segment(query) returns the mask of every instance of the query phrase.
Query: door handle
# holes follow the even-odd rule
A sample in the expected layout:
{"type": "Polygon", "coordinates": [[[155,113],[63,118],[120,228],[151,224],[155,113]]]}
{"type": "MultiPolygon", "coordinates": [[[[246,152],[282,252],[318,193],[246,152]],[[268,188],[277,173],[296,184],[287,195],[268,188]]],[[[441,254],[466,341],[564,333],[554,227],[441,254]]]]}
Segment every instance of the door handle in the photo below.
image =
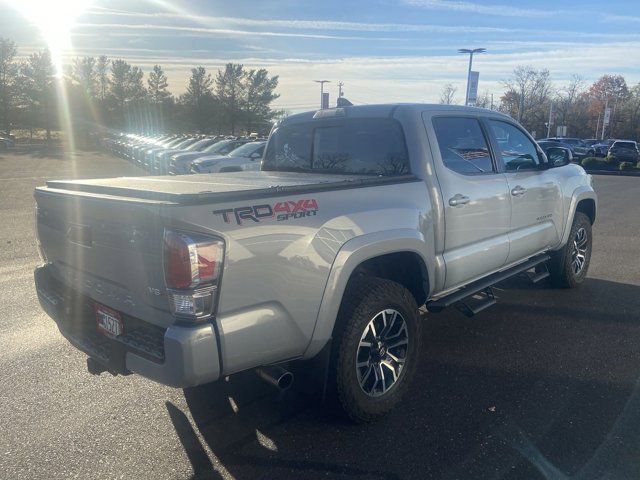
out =
{"type": "Polygon", "coordinates": [[[511,190],[511,194],[514,196],[521,196],[525,194],[527,189],[519,185],[517,185],[511,190]]]}
{"type": "Polygon", "coordinates": [[[451,198],[450,198],[448,202],[450,206],[455,207],[464,205],[470,202],[470,198],[467,196],[460,194],[456,194],[456,195],[451,198]]]}

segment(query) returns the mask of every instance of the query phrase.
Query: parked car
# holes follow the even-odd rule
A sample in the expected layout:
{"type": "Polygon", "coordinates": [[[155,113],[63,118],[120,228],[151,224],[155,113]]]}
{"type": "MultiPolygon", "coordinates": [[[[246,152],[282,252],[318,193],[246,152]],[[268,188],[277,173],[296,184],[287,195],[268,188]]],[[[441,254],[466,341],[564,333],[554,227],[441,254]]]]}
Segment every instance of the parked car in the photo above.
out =
{"type": "Polygon", "coordinates": [[[161,142],[149,148],[145,147],[137,151],[139,155],[136,158],[136,163],[144,168],[148,170],[153,161],[154,155],[157,152],[176,147],[189,141],[190,137],[179,136],[181,137],[174,138],[170,140],[161,142]]]}
{"type": "Polygon", "coordinates": [[[218,156],[207,156],[199,158],[192,163],[192,173],[204,173],[227,172],[249,170],[258,170],[262,159],[266,142],[264,141],[256,141],[247,143],[233,150],[226,155],[218,156]]]}
{"type": "Polygon", "coordinates": [[[156,159],[154,172],[164,174],[168,173],[169,164],[172,156],[179,153],[201,152],[202,151],[216,142],[215,138],[210,138],[206,137],[195,141],[190,145],[185,148],[171,148],[163,151],[156,155],[156,159]]]}
{"type": "Polygon", "coordinates": [[[609,139],[605,140],[602,140],[597,143],[592,145],[591,147],[594,151],[594,156],[599,157],[606,157],[611,146],[616,140],[614,139],[609,139]]]}
{"type": "Polygon", "coordinates": [[[555,137],[543,139],[541,140],[545,141],[549,141],[561,143],[567,145],[571,148],[574,159],[580,160],[588,156],[594,155],[595,151],[581,139],[577,138],[555,137]]]}
{"type": "Polygon", "coordinates": [[[151,156],[149,163],[148,170],[152,173],[162,173],[161,168],[162,170],[163,159],[165,155],[188,149],[191,146],[200,141],[200,137],[188,137],[178,144],[173,147],[160,149],[161,150],[155,150],[151,156]]]}
{"type": "Polygon", "coordinates": [[[616,140],[611,146],[607,155],[613,158],[620,162],[630,162],[635,164],[640,161],[640,154],[638,150],[638,146],[635,141],[621,140],[616,140]]]}
{"type": "Polygon", "coordinates": [[[589,150],[587,154],[587,156],[593,156],[591,157],[597,156],[595,145],[599,144],[602,141],[598,139],[583,139],[583,142],[588,146],[589,150]]]}
{"type": "Polygon", "coordinates": [[[240,138],[222,140],[211,145],[200,152],[180,153],[173,155],[170,161],[168,170],[170,174],[174,175],[191,173],[191,168],[192,162],[199,158],[206,156],[214,156],[225,155],[249,141],[248,139],[240,138]]]}
{"type": "Polygon", "coordinates": [[[130,160],[134,161],[139,164],[142,164],[144,160],[144,151],[153,147],[160,147],[180,138],[179,136],[173,135],[161,135],[163,136],[142,137],[131,143],[128,148],[128,154],[125,156],[130,160]]]}
{"type": "Polygon", "coordinates": [[[6,150],[10,148],[15,146],[15,138],[12,136],[0,135],[0,150],[6,150]]]}
{"type": "Polygon", "coordinates": [[[300,363],[322,386],[323,394],[357,422],[376,420],[399,403],[419,365],[422,321],[418,306],[424,305],[428,316],[454,305],[470,316],[496,303],[491,285],[526,271],[534,282],[549,277],[555,287],[577,287],[584,282],[589,266],[597,201],[590,175],[567,159],[552,164],[528,133],[510,117],[491,110],[449,105],[396,104],[355,106],[289,115],[271,132],[260,171],[187,176],[179,179],[130,178],[54,181],[35,190],[37,242],[44,264],[35,271],[36,292],[43,309],[53,318],[62,334],[77,348],[87,353],[90,373],[138,374],[173,387],[187,387],[214,381],[242,371],[253,370],[270,383],[284,389],[292,384],[291,362],[317,357],[318,363],[300,363]]]}
{"type": "Polygon", "coordinates": [[[131,145],[129,151],[129,155],[126,156],[129,160],[142,167],[144,165],[146,152],[156,148],[169,147],[182,141],[184,137],[180,136],[172,135],[171,136],[147,139],[149,138],[139,140],[131,145]]]}

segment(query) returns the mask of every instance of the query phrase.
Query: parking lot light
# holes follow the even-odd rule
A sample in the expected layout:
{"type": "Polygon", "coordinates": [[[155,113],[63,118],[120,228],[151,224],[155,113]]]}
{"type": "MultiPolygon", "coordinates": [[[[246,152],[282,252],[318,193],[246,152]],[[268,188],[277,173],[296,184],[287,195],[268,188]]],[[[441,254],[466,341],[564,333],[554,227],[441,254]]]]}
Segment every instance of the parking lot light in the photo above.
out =
{"type": "Polygon", "coordinates": [[[467,79],[467,83],[465,101],[465,105],[469,105],[470,83],[470,78],[472,66],[473,57],[474,53],[482,53],[486,52],[486,48],[481,48],[469,49],[461,48],[463,49],[458,49],[458,53],[470,54],[469,55],[468,74],[467,79]]]}

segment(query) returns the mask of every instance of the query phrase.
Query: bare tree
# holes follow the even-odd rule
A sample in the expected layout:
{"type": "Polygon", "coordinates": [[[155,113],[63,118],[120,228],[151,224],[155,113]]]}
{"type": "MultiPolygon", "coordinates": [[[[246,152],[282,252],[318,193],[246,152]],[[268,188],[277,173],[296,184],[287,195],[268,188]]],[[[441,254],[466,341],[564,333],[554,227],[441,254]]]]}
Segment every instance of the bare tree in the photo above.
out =
{"type": "Polygon", "coordinates": [[[489,109],[493,109],[493,94],[492,94],[485,90],[481,95],[479,95],[475,103],[476,108],[477,107],[489,109]]]}
{"type": "Polygon", "coordinates": [[[567,126],[568,135],[590,136],[590,133],[587,127],[587,106],[584,98],[585,86],[585,81],[580,75],[574,74],[567,85],[559,90],[554,98],[556,125],[562,125],[567,126]]]}
{"type": "Polygon", "coordinates": [[[458,87],[454,87],[452,83],[448,83],[443,86],[440,97],[440,104],[447,104],[445,105],[455,104],[454,97],[458,87]]]}
{"type": "Polygon", "coordinates": [[[537,70],[530,66],[519,66],[514,69],[512,78],[503,82],[506,91],[501,100],[501,110],[515,118],[526,128],[531,131],[537,130],[542,131],[546,122],[552,89],[549,70],[545,69],[537,70]]]}
{"type": "Polygon", "coordinates": [[[625,138],[636,138],[640,137],[640,83],[630,89],[628,99],[625,106],[626,106],[624,113],[627,121],[625,122],[627,126],[624,132],[625,138]]]}

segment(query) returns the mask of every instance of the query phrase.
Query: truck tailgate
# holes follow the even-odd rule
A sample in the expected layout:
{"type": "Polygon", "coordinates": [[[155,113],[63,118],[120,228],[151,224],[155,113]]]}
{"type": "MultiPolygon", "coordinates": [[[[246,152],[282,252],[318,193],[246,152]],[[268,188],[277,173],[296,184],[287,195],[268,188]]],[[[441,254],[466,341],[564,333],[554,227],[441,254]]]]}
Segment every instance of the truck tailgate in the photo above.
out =
{"type": "Polygon", "coordinates": [[[153,319],[156,324],[166,327],[172,320],[166,302],[149,287],[163,281],[162,252],[163,226],[159,224],[159,205],[119,199],[66,194],[62,192],[48,189],[37,189],[35,193],[37,204],[37,230],[40,247],[48,262],[52,264],[54,273],[59,281],[90,298],[136,318],[153,319]]]}

